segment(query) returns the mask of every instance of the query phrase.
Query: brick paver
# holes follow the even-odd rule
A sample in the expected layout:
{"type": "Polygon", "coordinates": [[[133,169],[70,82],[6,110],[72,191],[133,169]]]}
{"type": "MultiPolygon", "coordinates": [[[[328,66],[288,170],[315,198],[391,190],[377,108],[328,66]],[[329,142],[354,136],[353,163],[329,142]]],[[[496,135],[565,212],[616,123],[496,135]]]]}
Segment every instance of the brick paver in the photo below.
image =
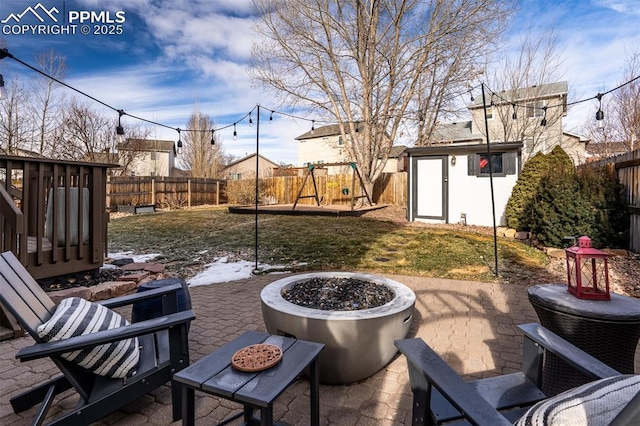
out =
{"type": "MultiPolygon", "coordinates": [[[[522,339],[515,329],[516,324],[538,321],[527,299],[526,287],[512,284],[504,285],[391,275],[384,275],[411,287],[417,295],[416,307],[409,337],[421,337],[439,353],[454,369],[467,378],[477,378],[503,374],[519,370],[522,339]]],[[[411,424],[411,396],[406,361],[399,355],[383,369],[366,380],[345,386],[321,385],[320,408],[322,425],[394,425],[411,424]]],[[[232,282],[190,288],[192,305],[197,317],[190,329],[191,360],[195,361],[248,330],[264,331],[260,302],[260,291],[267,283],[280,279],[283,275],[265,275],[232,282]]],[[[42,360],[19,364],[13,356],[21,348],[31,344],[31,339],[27,337],[0,343],[0,424],[26,425],[34,415],[36,408],[14,415],[9,404],[9,398],[30,386],[40,383],[58,371],[50,360],[42,360]]],[[[106,418],[100,424],[106,425],[171,424],[171,404],[169,386],[163,386],[138,401],[106,418]]],[[[274,404],[274,419],[294,425],[308,425],[309,392],[307,383],[303,379],[289,388],[274,404]]],[[[239,405],[196,392],[196,425],[210,425],[222,420],[239,409],[239,405]]],[[[76,396],[63,395],[55,400],[51,410],[54,414],[74,405],[76,396]]]]}

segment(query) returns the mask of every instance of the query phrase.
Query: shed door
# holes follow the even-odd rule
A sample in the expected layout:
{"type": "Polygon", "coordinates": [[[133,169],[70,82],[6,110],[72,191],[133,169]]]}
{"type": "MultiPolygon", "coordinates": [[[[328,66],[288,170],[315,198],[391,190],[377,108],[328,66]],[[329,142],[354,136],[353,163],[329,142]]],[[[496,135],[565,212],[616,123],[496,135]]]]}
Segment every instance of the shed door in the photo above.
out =
{"type": "Polygon", "coordinates": [[[446,189],[447,179],[446,156],[432,156],[428,157],[414,157],[413,162],[413,217],[428,219],[443,220],[446,218],[446,189]]]}

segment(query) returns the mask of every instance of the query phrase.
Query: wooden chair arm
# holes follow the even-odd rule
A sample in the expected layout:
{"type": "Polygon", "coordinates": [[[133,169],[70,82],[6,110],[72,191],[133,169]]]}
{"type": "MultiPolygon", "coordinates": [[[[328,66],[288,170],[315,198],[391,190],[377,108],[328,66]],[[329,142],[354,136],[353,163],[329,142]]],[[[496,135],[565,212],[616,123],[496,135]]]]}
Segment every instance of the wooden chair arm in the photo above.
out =
{"type": "Polygon", "coordinates": [[[414,423],[430,424],[426,419],[416,419],[415,417],[425,417],[430,415],[430,399],[431,385],[437,389],[473,424],[480,425],[511,425],[511,423],[486,401],[432,349],[421,339],[404,339],[395,341],[395,345],[406,358],[408,363],[411,386],[414,394],[414,423]],[[416,413],[416,404],[426,404],[417,409],[421,412],[416,413]]]}
{"type": "Polygon", "coordinates": [[[113,298],[95,302],[111,309],[132,304],[139,301],[155,298],[174,293],[183,289],[182,285],[178,283],[162,287],[128,295],[113,298]]]}
{"type": "Polygon", "coordinates": [[[196,317],[191,309],[180,312],[132,324],[122,327],[74,337],[53,342],[40,343],[27,347],[21,349],[15,356],[22,361],[26,361],[53,356],[58,356],[67,352],[94,347],[98,345],[114,342],[129,338],[136,337],[164,330],[177,326],[185,326],[196,317]]]}

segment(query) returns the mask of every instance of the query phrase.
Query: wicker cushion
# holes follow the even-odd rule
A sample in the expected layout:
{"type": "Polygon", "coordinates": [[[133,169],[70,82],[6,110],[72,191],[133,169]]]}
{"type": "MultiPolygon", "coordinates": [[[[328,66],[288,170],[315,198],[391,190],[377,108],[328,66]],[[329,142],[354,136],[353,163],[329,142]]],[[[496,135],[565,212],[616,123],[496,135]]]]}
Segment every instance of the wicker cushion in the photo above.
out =
{"type": "Polygon", "coordinates": [[[640,390],[640,375],[621,375],[592,382],[564,392],[556,396],[540,402],[529,409],[525,415],[514,425],[518,426],[546,426],[551,425],[574,426],[583,426],[608,425],[640,390]]]}
{"type": "MultiPolygon", "coordinates": [[[[54,314],[47,322],[39,326],[37,330],[38,334],[45,342],[62,340],[66,338],[89,334],[95,332],[124,326],[129,324],[127,320],[115,312],[99,304],[90,302],[82,298],[72,297],[61,301],[54,314]]],[[[139,361],[139,351],[137,337],[98,346],[91,348],[62,354],[61,357],[89,370],[98,375],[116,378],[123,378],[132,373],[139,361]]]]}

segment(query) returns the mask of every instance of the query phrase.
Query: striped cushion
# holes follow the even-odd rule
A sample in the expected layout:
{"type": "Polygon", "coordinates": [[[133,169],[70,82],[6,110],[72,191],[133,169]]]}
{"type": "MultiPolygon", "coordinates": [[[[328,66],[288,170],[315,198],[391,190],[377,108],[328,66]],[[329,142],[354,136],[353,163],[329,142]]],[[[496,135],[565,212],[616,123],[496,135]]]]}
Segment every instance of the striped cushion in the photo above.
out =
{"type": "Polygon", "coordinates": [[[556,396],[540,402],[529,409],[525,415],[514,425],[518,426],[546,426],[551,425],[574,426],[586,426],[609,425],[620,412],[640,390],[640,375],[621,375],[614,377],[598,380],[564,392],[556,396]]]}
{"type": "MultiPolygon", "coordinates": [[[[121,327],[130,324],[127,320],[115,312],[99,304],[90,302],[78,297],[71,297],[61,301],[54,314],[48,321],[37,328],[38,335],[46,342],[60,340],[71,337],[88,334],[99,331],[121,327]]],[[[123,378],[133,373],[139,358],[138,338],[133,338],[76,351],[62,354],[61,357],[89,370],[98,375],[116,378],[123,378]]]]}

